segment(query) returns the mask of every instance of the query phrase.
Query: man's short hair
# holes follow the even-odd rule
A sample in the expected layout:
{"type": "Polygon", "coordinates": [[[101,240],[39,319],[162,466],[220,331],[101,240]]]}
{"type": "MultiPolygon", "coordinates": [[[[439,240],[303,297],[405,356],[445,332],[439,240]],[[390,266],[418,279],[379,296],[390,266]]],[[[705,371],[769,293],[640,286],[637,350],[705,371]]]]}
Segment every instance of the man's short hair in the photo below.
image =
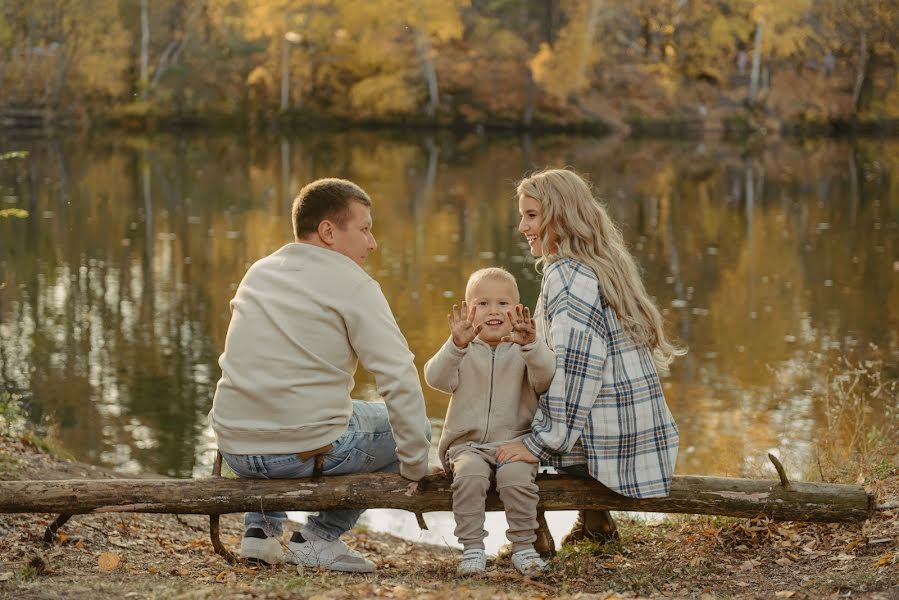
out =
{"type": "Polygon", "coordinates": [[[326,219],[334,223],[343,230],[349,218],[349,207],[351,202],[358,202],[368,207],[372,204],[369,196],[362,188],[350,181],[336,178],[327,178],[314,181],[304,186],[295,199],[292,206],[292,219],[295,237],[300,240],[317,231],[320,223],[326,219]]]}
{"type": "Polygon", "coordinates": [[[511,273],[504,269],[499,267],[489,267],[473,272],[470,276],[466,286],[465,297],[466,301],[470,300],[472,294],[475,287],[483,281],[488,280],[492,280],[501,281],[509,284],[517,301],[519,297],[519,292],[517,282],[515,278],[511,273]]]}

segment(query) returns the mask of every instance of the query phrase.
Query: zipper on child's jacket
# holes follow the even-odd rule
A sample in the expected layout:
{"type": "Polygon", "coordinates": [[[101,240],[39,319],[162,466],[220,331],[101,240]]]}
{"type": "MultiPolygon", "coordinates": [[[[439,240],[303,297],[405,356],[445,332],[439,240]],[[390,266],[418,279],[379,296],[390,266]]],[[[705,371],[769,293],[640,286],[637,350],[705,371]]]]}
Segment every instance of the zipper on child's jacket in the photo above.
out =
{"type": "Polygon", "coordinates": [[[491,348],[491,359],[490,382],[488,400],[487,420],[483,436],[482,443],[486,443],[487,441],[489,429],[490,417],[492,406],[492,402],[494,379],[495,360],[496,348],[491,348]]]}

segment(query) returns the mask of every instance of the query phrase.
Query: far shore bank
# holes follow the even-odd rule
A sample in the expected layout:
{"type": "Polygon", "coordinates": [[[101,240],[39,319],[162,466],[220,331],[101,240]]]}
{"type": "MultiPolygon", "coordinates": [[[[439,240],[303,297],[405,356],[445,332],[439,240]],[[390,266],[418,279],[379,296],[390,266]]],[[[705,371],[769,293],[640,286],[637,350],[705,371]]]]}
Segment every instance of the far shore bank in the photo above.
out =
{"type": "Polygon", "coordinates": [[[599,116],[571,119],[537,117],[528,122],[500,116],[488,116],[482,119],[468,119],[457,116],[432,118],[406,116],[372,119],[357,119],[308,111],[290,111],[271,115],[251,116],[244,113],[161,113],[128,107],[91,115],[34,107],[0,108],[0,134],[33,134],[106,130],[133,133],[163,133],[183,131],[255,132],[285,134],[355,130],[389,131],[402,133],[445,132],[458,134],[491,132],[538,136],[562,134],[601,137],[613,135],[650,139],[701,139],[709,137],[738,141],[743,139],[772,137],[807,138],[899,137],[899,117],[839,117],[816,119],[784,120],[745,111],[705,118],[675,115],[665,119],[633,117],[621,120],[605,120],[599,116]]]}

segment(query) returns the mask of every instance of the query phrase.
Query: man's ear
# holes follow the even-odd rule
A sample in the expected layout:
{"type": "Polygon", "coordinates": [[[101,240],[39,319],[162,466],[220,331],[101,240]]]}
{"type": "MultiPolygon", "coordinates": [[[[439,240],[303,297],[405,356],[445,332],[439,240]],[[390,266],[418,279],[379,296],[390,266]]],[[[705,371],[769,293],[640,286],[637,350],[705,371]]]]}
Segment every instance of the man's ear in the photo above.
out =
{"type": "Polygon", "coordinates": [[[319,237],[323,243],[329,246],[334,244],[334,224],[328,220],[324,220],[319,223],[317,231],[319,237]]]}

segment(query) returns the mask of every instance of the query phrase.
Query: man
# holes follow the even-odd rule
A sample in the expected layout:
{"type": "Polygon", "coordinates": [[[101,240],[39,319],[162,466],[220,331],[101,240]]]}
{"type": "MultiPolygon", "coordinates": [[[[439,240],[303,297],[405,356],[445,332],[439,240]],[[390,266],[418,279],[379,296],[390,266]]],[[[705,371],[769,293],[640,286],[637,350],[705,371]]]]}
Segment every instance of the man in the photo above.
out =
{"type": "MultiPolygon", "coordinates": [[[[407,344],[378,285],[362,268],[369,253],[378,247],[372,233],[371,199],[358,185],[342,179],[320,179],[304,187],[293,203],[292,213],[295,241],[250,266],[231,303],[232,315],[220,364],[222,371],[209,417],[224,459],[241,478],[289,478],[309,476],[318,471],[326,475],[371,472],[398,472],[414,482],[427,475],[430,433],[420,381],[407,344]],[[353,378],[359,360],[373,375],[386,404],[352,401],[353,378]]],[[[286,560],[307,566],[354,572],[372,572],[375,565],[338,539],[357,522],[362,510],[329,510],[310,517],[302,530],[293,533],[285,553],[279,539],[286,516],[284,512],[246,513],[241,557],[273,565],[286,560]]]]}

